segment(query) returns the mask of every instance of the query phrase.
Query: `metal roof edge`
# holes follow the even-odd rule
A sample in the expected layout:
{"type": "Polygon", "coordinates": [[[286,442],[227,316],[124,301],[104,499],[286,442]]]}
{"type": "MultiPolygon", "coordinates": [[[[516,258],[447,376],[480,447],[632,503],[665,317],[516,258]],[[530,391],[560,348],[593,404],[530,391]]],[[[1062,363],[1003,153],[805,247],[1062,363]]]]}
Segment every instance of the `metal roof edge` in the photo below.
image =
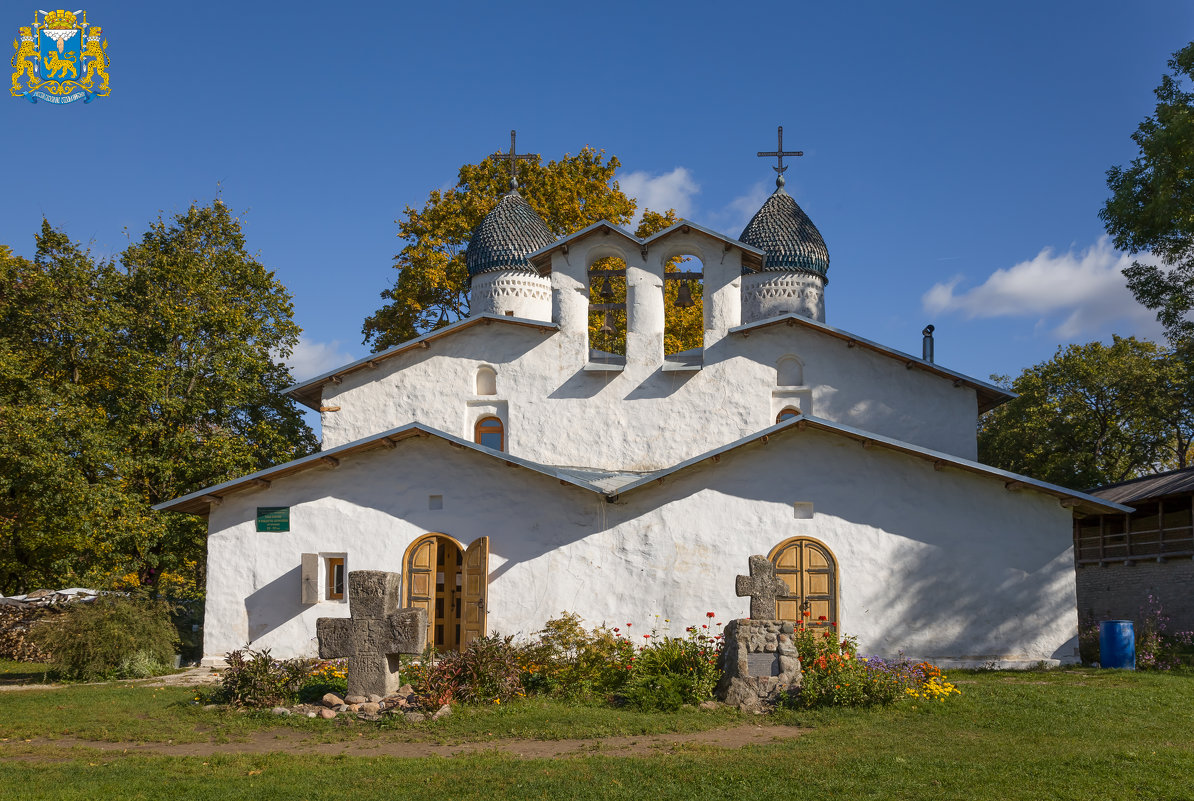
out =
{"type": "Polygon", "coordinates": [[[429,436],[461,448],[473,451],[509,464],[530,469],[543,475],[597,494],[605,494],[600,488],[576,476],[553,467],[482,446],[420,423],[411,423],[323,451],[274,466],[184,495],[152,506],[152,511],[175,511],[177,507],[200,501],[206,496],[222,497],[221,493],[230,493],[252,485],[257,480],[266,480],[280,473],[292,473],[316,466],[325,458],[349,455],[365,450],[386,440],[395,441],[422,436],[429,436]]]}
{"type": "Polygon", "coordinates": [[[790,321],[844,340],[851,342],[928,371],[963,382],[973,387],[1008,400],[1018,397],[1016,393],[921,358],[898,350],[846,331],[795,313],[789,313],[762,319],[730,328],[729,334],[748,334],[754,330],[790,321]]]}
{"type": "Polygon", "coordinates": [[[1131,508],[1084,493],[959,457],[824,419],[805,415],[801,415],[773,425],[735,441],[711,450],[667,468],[649,474],[638,480],[622,486],[614,495],[640,488],[665,477],[751,443],[791,429],[802,430],[809,426],[922,458],[993,478],[1035,489],[1062,499],[1073,499],[1101,511],[1131,512],[1131,508]]]}
{"type": "Polygon", "coordinates": [[[318,408],[296,394],[324,384],[336,377],[352,372],[382,360],[393,357],[413,348],[486,321],[493,322],[510,323],[530,327],[558,330],[559,326],[555,322],[484,313],[465,318],[438,329],[431,331],[382,351],[374,353],[304,381],[296,383],[282,390],[282,394],[287,395],[318,412],[318,408]]]}
{"type": "Polygon", "coordinates": [[[647,245],[672,233],[677,229],[687,226],[711,237],[738,247],[747,252],[762,256],[766,256],[766,251],[735,238],[682,218],[670,226],[640,241],[643,245],[647,245]]]}

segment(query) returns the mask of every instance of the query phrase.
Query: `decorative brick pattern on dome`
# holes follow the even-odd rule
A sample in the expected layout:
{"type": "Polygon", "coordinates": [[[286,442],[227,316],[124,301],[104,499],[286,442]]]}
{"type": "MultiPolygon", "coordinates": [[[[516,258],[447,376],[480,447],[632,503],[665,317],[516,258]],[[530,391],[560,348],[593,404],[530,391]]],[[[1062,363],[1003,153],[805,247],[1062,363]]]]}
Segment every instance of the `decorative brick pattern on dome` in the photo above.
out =
{"type": "Polygon", "coordinates": [[[517,191],[512,191],[503,196],[472,233],[466,256],[466,263],[470,278],[483,273],[502,270],[535,272],[526,255],[553,243],[556,239],[541,218],[526,202],[517,191]]]}
{"type": "Polygon", "coordinates": [[[827,275],[829,258],[825,243],[819,231],[795,200],[781,188],[772,194],[748,224],[739,238],[743,242],[762,249],[766,252],[763,262],[763,271],[809,272],[823,277],[827,275]]]}

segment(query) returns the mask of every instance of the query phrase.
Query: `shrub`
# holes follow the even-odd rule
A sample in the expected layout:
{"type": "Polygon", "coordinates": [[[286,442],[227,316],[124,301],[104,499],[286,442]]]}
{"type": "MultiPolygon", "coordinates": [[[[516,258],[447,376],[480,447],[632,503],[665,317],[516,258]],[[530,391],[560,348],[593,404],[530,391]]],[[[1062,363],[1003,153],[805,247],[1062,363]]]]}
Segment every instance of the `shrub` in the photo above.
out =
{"type": "Polygon", "coordinates": [[[169,672],[178,646],[178,639],[170,618],[170,607],[163,602],[107,594],[89,602],[77,602],[67,605],[61,614],[38,622],[31,634],[35,644],[49,654],[59,673],[66,679],[91,680],[141,677],[169,672]]]}
{"type": "Polygon", "coordinates": [[[673,710],[684,704],[695,704],[710,699],[721,672],[717,665],[721,649],[720,635],[709,635],[708,629],[689,626],[684,637],[672,637],[655,633],[643,637],[644,645],[629,661],[630,676],[625,696],[627,702],[640,709],[673,710]]]}
{"type": "Polygon", "coordinates": [[[495,636],[475,638],[464,650],[439,654],[432,649],[426,650],[419,664],[411,666],[406,674],[416,694],[427,707],[442,705],[454,700],[466,703],[483,702],[501,702],[524,694],[521,682],[521,670],[517,651],[512,644],[513,637],[495,636]]]}
{"type": "Polygon", "coordinates": [[[271,657],[268,649],[254,651],[246,648],[233,651],[225,655],[227,667],[221,676],[221,682],[217,697],[224,702],[236,706],[263,707],[292,703],[297,699],[298,692],[310,674],[314,660],[304,659],[294,659],[278,660],[271,657]]]}
{"type": "Polygon", "coordinates": [[[565,612],[559,617],[548,621],[536,640],[517,649],[526,692],[576,699],[604,697],[621,689],[629,677],[627,668],[635,652],[634,646],[616,630],[601,626],[589,631],[584,628],[578,615],[565,612]]]}

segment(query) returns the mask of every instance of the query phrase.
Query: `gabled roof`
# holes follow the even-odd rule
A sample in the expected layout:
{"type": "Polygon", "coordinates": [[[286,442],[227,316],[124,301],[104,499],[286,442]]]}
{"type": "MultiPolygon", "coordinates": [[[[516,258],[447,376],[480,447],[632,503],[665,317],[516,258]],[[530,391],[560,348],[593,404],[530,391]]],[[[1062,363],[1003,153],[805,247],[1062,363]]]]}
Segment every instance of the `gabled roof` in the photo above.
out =
{"type": "Polygon", "coordinates": [[[1167,472],[1103,486],[1089,491],[1091,495],[1110,501],[1126,504],[1184,494],[1194,494],[1194,467],[1167,472]]]}
{"type": "Polygon", "coordinates": [[[687,220],[682,219],[665,229],[645,238],[638,238],[626,230],[606,220],[602,220],[529,254],[527,258],[537,269],[542,276],[551,272],[551,254],[558,250],[567,253],[570,246],[583,239],[600,232],[604,235],[616,234],[633,246],[645,251],[651,245],[678,233],[688,233],[694,230],[722,242],[727,248],[736,246],[742,253],[743,266],[752,271],[757,271],[762,268],[763,250],[687,220]]]}
{"type": "Polygon", "coordinates": [[[1033,490],[1057,497],[1063,505],[1088,513],[1130,512],[1129,508],[1113,502],[947,454],[913,445],[822,419],[804,416],[787,420],[735,441],[664,469],[643,473],[597,471],[581,468],[551,466],[490,449],[418,423],[413,423],[195,492],[151,507],[156,511],[170,511],[206,515],[212,503],[233,492],[263,486],[268,482],[309,469],[338,465],[340,459],[365,451],[393,447],[403,440],[421,437],[432,437],[457,447],[556,479],[561,483],[601,495],[612,503],[622,494],[649,487],[671,475],[710,460],[716,461],[723,454],[757,443],[764,445],[774,436],[796,436],[807,430],[821,431],[853,439],[866,447],[880,447],[932,462],[936,469],[952,468],[1002,481],[1008,490],[1033,490]]]}
{"type": "Polygon", "coordinates": [[[477,325],[488,325],[498,323],[534,328],[542,333],[558,331],[558,325],[551,322],[491,314],[478,314],[427,333],[380,352],[375,353],[310,379],[295,384],[282,391],[309,408],[318,411],[320,407],[322,386],[329,381],[338,383],[342,376],[358,370],[375,367],[378,362],[418,348],[428,348],[431,342],[477,325]]]}
{"type": "Polygon", "coordinates": [[[1013,393],[994,385],[946,368],[934,363],[880,344],[851,333],[794,313],[783,314],[730,328],[729,333],[747,337],[752,331],[781,324],[789,326],[798,325],[818,331],[846,342],[849,347],[860,347],[902,362],[909,369],[918,369],[951,380],[957,385],[964,385],[975,389],[978,395],[978,410],[980,414],[1018,396],[1013,393]]]}

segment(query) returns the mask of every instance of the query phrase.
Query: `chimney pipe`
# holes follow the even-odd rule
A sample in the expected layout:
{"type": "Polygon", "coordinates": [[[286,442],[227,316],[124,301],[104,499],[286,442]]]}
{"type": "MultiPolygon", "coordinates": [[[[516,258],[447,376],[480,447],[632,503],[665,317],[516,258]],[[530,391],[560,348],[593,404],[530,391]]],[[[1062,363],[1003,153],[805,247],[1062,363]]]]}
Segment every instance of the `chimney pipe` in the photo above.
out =
{"type": "Polygon", "coordinates": [[[930,363],[934,363],[934,342],[933,338],[934,326],[930,324],[925,327],[922,332],[923,336],[922,355],[923,360],[930,363]]]}

